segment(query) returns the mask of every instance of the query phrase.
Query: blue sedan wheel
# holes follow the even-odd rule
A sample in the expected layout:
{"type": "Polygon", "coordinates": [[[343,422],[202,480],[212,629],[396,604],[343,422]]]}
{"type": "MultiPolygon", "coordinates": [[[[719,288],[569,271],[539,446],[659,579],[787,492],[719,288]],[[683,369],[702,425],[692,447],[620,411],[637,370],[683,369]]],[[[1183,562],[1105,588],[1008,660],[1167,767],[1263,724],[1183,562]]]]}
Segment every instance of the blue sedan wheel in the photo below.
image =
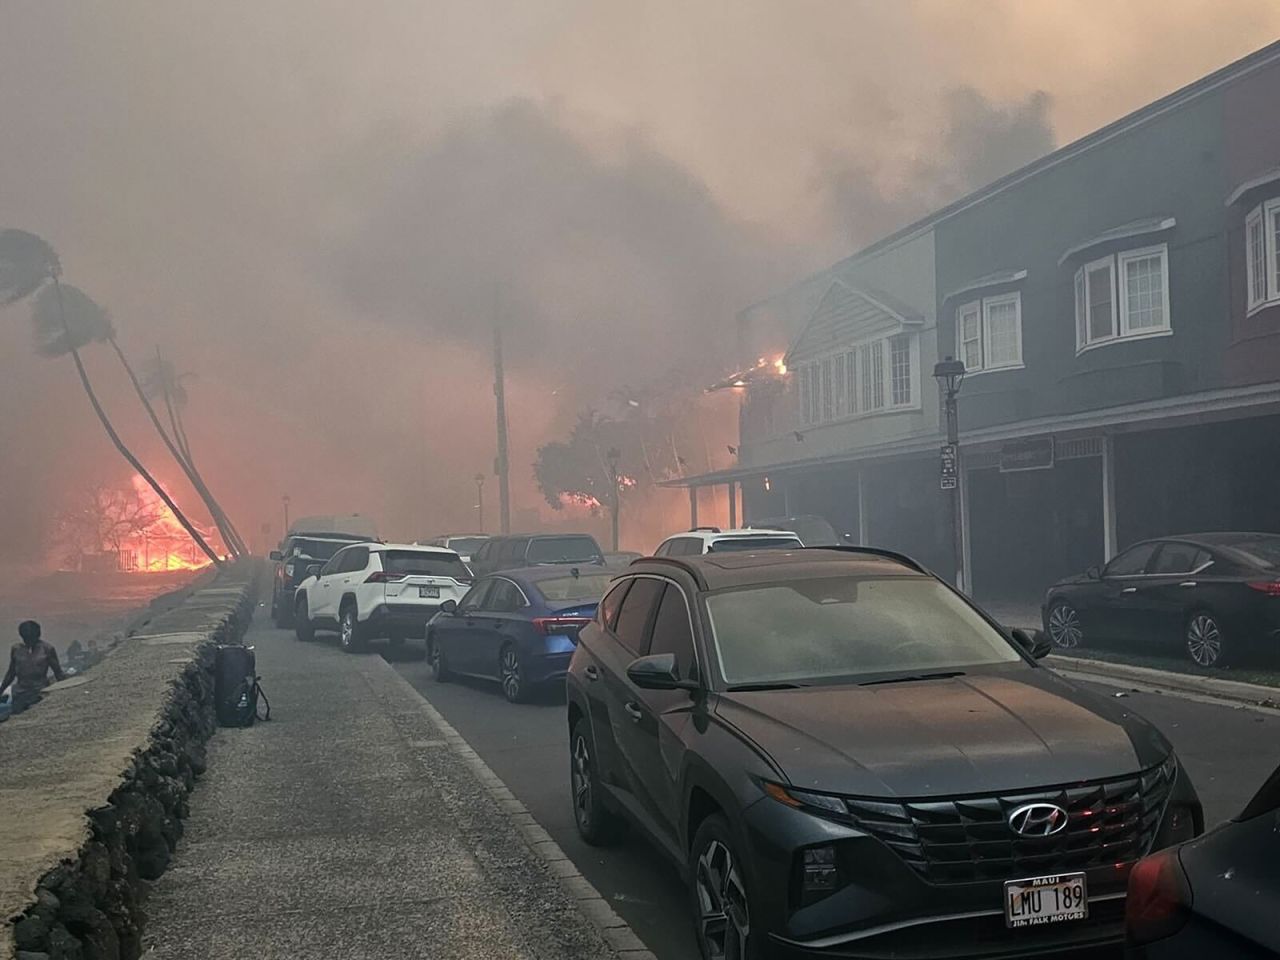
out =
{"type": "Polygon", "coordinates": [[[528,698],[528,685],[525,680],[518,651],[512,644],[506,644],[500,653],[499,676],[503,692],[507,700],[513,703],[525,702],[528,698]]]}

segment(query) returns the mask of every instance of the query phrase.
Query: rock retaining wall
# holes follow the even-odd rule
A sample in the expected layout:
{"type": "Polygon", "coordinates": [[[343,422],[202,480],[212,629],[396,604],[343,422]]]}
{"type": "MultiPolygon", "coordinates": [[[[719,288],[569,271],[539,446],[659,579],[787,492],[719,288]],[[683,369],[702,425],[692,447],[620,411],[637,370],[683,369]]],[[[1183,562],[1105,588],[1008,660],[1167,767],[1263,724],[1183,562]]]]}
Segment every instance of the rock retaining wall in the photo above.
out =
{"type": "Polygon", "coordinates": [[[215,645],[240,641],[255,609],[255,563],[245,560],[152,621],[96,667],[85,684],[51,693],[38,707],[0,727],[0,804],[7,820],[28,822],[0,827],[0,900],[9,929],[0,930],[0,957],[21,960],[130,960],[140,955],[146,885],[166,870],[182,830],[190,790],[205,768],[205,744],[215,729],[213,675],[215,645]],[[75,749],[42,758],[39,752],[61,744],[75,749]]]}

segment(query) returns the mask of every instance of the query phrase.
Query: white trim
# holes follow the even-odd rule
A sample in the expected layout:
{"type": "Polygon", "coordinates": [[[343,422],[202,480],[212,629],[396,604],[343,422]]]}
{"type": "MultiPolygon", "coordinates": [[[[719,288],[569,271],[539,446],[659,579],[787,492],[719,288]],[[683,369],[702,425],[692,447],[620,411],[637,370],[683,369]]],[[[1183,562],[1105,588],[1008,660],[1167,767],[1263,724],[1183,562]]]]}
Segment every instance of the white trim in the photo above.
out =
{"type": "Polygon", "coordinates": [[[793,367],[793,355],[808,334],[818,313],[831,295],[832,291],[838,286],[852,294],[863,299],[898,323],[898,329],[894,332],[905,332],[912,329],[923,328],[925,321],[923,315],[908,317],[862,290],[837,277],[832,280],[808,314],[797,335],[789,345],[784,355],[784,361],[788,367],[793,367]]]}
{"type": "Polygon", "coordinates": [[[1280,303],[1280,239],[1277,235],[1280,231],[1280,197],[1274,197],[1258,203],[1248,214],[1245,219],[1246,300],[1247,306],[1246,316],[1250,316],[1257,311],[1280,303]],[[1262,233],[1264,281],[1264,297],[1260,300],[1254,298],[1254,282],[1256,278],[1250,241],[1250,229],[1255,224],[1260,224],[1262,233]]]}
{"type": "Polygon", "coordinates": [[[1119,311],[1119,337],[1131,339],[1171,330],[1169,286],[1168,253],[1167,243],[1118,253],[1116,259],[1116,286],[1119,311]],[[1129,319],[1127,279],[1125,268],[1132,261],[1150,259],[1159,257],[1161,274],[1161,310],[1163,321],[1160,326],[1144,327],[1135,332],[1129,330],[1129,319]]]}
{"type": "Polygon", "coordinates": [[[1246,193],[1258,187],[1267,185],[1280,180],[1280,166],[1268,172],[1244,182],[1237,187],[1226,199],[1224,206],[1229,207],[1233,205],[1246,193]]]}
{"type": "Polygon", "coordinates": [[[1245,218],[1245,239],[1246,297],[1247,309],[1250,314],[1265,305],[1267,301],[1265,275],[1267,264],[1266,222],[1263,213],[1263,205],[1260,204],[1252,209],[1245,218]],[[1261,233],[1262,255],[1262,267],[1264,271],[1263,298],[1255,298],[1256,270],[1254,260],[1255,248],[1251,241],[1251,231],[1256,224],[1261,233]]]}
{"type": "Polygon", "coordinates": [[[1118,332],[1117,291],[1115,260],[1115,256],[1111,255],[1082,264],[1080,270],[1084,279],[1083,289],[1085,306],[1083,334],[1085,340],[1077,344],[1077,355],[1086,348],[1116,339],[1118,332]],[[1108,268],[1111,288],[1110,307],[1110,333],[1104,336],[1094,337],[1092,333],[1093,310],[1091,303],[1091,273],[1104,266],[1108,268]]]}
{"type": "Polygon", "coordinates": [[[974,374],[982,371],[983,347],[982,299],[977,299],[957,306],[955,310],[956,324],[956,350],[955,357],[966,365],[966,375],[974,374]],[[976,321],[976,340],[979,366],[969,367],[965,345],[967,341],[964,335],[964,323],[966,314],[973,316],[976,321]]]}
{"type": "Polygon", "coordinates": [[[1027,278],[1029,270],[1023,269],[993,274],[977,279],[946,294],[942,299],[948,301],[969,293],[1018,282],[1027,278]]]}
{"type": "Polygon", "coordinates": [[[1058,265],[1062,266],[1070,259],[1090,249],[1104,244],[1159,233],[1176,227],[1176,218],[1175,217],[1152,218],[1118,226],[1072,246],[1059,257],[1058,265]]]}
{"type": "Polygon", "coordinates": [[[1096,341],[1081,348],[1076,351],[1076,357],[1094,350],[1115,346],[1119,344],[1150,339],[1154,339],[1173,335],[1173,329],[1164,328],[1142,333],[1112,337],[1102,340],[1096,341]]]}
{"type": "Polygon", "coordinates": [[[981,320],[982,334],[983,371],[995,371],[1023,366],[1021,294],[1019,290],[1009,293],[1003,294],[983,299],[981,320]],[[1014,332],[1017,360],[996,364],[990,360],[989,351],[992,340],[990,328],[990,311],[993,306],[1000,306],[1013,302],[1015,322],[1014,332]]]}

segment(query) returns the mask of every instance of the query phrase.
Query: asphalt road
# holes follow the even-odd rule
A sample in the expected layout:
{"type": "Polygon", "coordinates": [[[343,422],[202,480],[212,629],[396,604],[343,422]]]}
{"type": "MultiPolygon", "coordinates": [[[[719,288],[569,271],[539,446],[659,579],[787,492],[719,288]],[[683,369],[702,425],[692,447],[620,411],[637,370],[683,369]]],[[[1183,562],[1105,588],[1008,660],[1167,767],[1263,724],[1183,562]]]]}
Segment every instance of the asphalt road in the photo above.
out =
{"type": "MultiPolygon", "coordinates": [[[[685,893],[673,868],[640,839],[630,835],[617,847],[605,850],[587,846],[578,838],[572,816],[568,788],[567,734],[563,702],[514,705],[507,703],[496,686],[473,682],[435,683],[417,649],[396,658],[396,668],[426,696],[493,769],[660,960],[696,960],[697,952],[690,925],[685,893]]],[[[1245,709],[1192,702],[1164,695],[1132,692],[1125,695],[1126,703],[1164,729],[1196,784],[1205,807],[1207,823],[1211,825],[1238,813],[1280,760],[1280,717],[1245,709]]],[[[1115,688],[1086,684],[1102,696],[1115,697],[1115,688]]]]}

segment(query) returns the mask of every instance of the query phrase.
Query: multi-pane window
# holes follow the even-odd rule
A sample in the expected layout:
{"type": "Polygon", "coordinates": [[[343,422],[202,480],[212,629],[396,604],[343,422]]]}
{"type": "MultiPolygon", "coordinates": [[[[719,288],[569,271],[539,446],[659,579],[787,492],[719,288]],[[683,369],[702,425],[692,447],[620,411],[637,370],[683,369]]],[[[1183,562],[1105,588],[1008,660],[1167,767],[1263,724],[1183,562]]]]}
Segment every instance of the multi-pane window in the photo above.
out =
{"type": "Polygon", "coordinates": [[[1280,300],[1280,198],[1275,198],[1255,207],[1246,218],[1246,278],[1248,298],[1248,308],[1252,310],[1280,300]]]}
{"type": "Polygon", "coordinates": [[[957,309],[958,355],[964,363],[967,371],[976,372],[1020,367],[1022,363],[1021,334],[1021,308],[1020,293],[1013,292],[966,303],[957,309]]]}
{"type": "Polygon", "coordinates": [[[1124,252],[1087,263],[1075,275],[1077,349],[1120,339],[1166,333],[1170,331],[1167,246],[1159,246],[1124,252]]]}
{"type": "Polygon", "coordinates": [[[801,424],[823,423],[853,415],[918,405],[917,380],[918,352],[917,335],[912,333],[866,342],[843,352],[795,366],[794,375],[801,424]]]}

